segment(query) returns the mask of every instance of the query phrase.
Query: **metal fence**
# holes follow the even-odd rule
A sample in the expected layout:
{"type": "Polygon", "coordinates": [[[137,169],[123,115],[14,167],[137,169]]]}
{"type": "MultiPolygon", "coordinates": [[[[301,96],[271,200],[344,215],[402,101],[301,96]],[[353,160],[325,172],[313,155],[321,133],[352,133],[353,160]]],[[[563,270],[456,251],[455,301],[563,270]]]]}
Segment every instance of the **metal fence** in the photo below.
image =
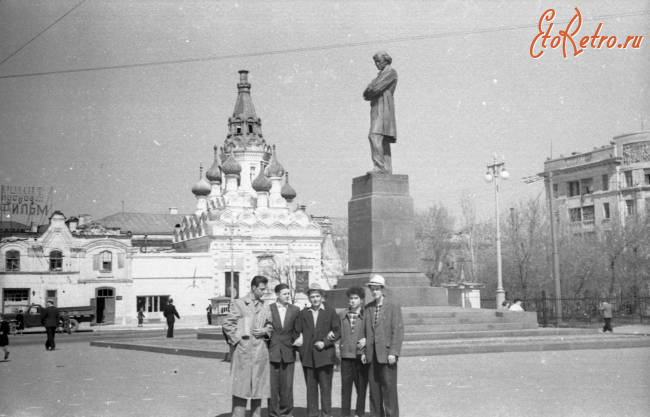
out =
{"type": "MultiPolygon", "coordinates": [[[[561,301],[562,311],[562,321],[567,322],[598,323],[601,319],[599,308],[601,299],[597,297],[562,297],[561,301]]],[[[609,299],[615,319],[633,322],[650,322],[650,296],[623,296],[619,295],[609,299]]],[[[556,324],[558,320],[556,309],[556,298],[543,294],[536,298],[523,299],[523,306],[526,311],[537,311],[538,323],[543,326],[556,324]]],[[[496,308],[495,299],[481,299],[481,308],[496,308]]]]}

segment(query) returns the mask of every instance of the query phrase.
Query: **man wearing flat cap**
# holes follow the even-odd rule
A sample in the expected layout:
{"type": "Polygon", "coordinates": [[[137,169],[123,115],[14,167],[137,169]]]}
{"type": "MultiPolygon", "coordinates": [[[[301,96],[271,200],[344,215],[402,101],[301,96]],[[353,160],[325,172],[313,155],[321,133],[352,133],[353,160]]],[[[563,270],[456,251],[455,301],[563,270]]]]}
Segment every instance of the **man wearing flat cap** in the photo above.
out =
{"type": "Polygon", "coordinates": [[[383,276],[375,274],[371,276],[368,284],[373,300],[364,307],[364,322],[366,342],[366,352],[362,357],[362,362],[370,364],[369,371],[370,415],[374,417],[399,417],[399,412],[397,392],[397,362],[400,355],[404,332],[401,308],[398,304],[390,300],[384,293],[385,281],[383,276]]]}
{"type": "Polygon", "coordinates": [[[323,303],[324,290],[317,284],[311,284],[307,292],[311,306],[306,308],[301,311],[296,321],[296,333],[302,333],[302,345],[299,350],[305,379],[307,396],[307,417],[330,417],[332,413],[331,396],[333,373],[333,366],[335,362],[335,341],[340,338],[340,319],[334,308],[327,306],[323,303]],[[319,414],[319,390],[320,392],[320,410],[322,414],[319,414]],[[329,338],[330,331],[333,337],[329,338]]]}

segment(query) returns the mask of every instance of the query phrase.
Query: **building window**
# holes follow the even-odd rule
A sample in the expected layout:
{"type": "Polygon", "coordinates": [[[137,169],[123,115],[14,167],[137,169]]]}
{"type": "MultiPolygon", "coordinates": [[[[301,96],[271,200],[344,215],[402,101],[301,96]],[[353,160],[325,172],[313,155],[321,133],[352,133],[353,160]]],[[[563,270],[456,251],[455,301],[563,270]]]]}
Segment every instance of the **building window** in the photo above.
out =
{"type": "Polygon", "coordinates": [[[62,269],[62,264],[63,256],[61,251],[57,250],[53,250],[52,252],[51,250],[49,257],[50,271],[61,271],[62,269]]]}
{"type": "Polygon", "coordinates": [[[163,311],[165,305],[167,305],[169,297],[168,295],[154,295],[150,296],[138,296],[136,299],[137,310],[142,308],[147,312],[159,312],[163,311]]]}
{"type": "Polygon", "coordinates": [[[610,209],[610,205],[607,201],[606,203],[603,203],[603,215],[604,219],[609,219],[611,218],[610,209]]]}
{"type": "Polygon", "coordinates": [[[104,251],[100,253],[101,271],[104,272],[111,272],[112,270],[112,252],[108,251],[104,251]]]}
{"type": "Polygon", "coordinates": [[[580,222],[582,218],[581,217],[581,209],[579,208],[571,208],[570,210],[569,208],[569,213],[570,221],[573,222],[580,222]]]}
{"type": "Polygon", "coordinates": [[[585,222],[593,222],[594,220],[594,206],[586,206],[582,208],[582,221],[585,222]]]}
{"type": "Polygon", "coordinates": [[[250,123],[248,125],[248,133],[251,133],[252,135],[253,131],[253,125],[254,124],[250,123]]]}
{"type": "Polygon", "coordinates": [[[593,182],[592,178],[587,178],[589,179],[584,179],[580,180],[580,191],[581,195],[586,194],[591,194],[593,190],[592,184],[593,182]]]}
{"type": "Polygon", "coordinates": [[[634,204],[634,200],[625,200],[626,208],[626,215],[630,216],[633,215],[634,215],[635,209],[634,204]]]}
{"type": "Polygon", "coordinates": [[[558,198],[559,192],[559,188],[557,183],[554,183],[553,186],[553,198],[558,198]]]}
{"type": "Polygon", "coordinates": [[[645,169],[644,172],[644,184],[646,185],[650,185],[650,169],[645,169]]]}
{"type": "Polygon", "coordinates": [[[633,171],[626,171],[624,172],[625,178],[625,186],[628,187],[632,187],[634,186],[633,181],[633,171]]]}
{"type": "MultiPolygon", "coordinates": [[[[225,272],[225,289],[224,293],[226,297],[231,297],[231,272],[225,272]]],[[[239,272],[234,272],[234,298],[239,298],[239,272]]]]}
{"type": "Polygon", "coordinates": [[[572,181],[568,182],[569,193],[569,197],[576,196],[580,194],[580,182],[578,181],[572,181]]]}
{"type": "Polygon", "coordinates": [[[19,310],[26,311],[29,304],[29,296],[30,288],[4,288],[2,291],[3,310],[3,314],[17,313],[19,310]]]}
{"type": "Polygon", "coordinates": [[[237,125],[236,128],[236,132],[237,134],[241,134],[242,132],[242,130],[241,125],[237,125]]]}
{"type": "Polygon", "coordinates": [[[11,250],[6,252],[5,257],[6,262],[5,267],[5,271],[20,271],[20,252],[16,250],[11,250]]]}
{"type": "Polygon", "coordinates": [[[609,176],[608,174],[604,174],[603,176],[602,174],[602,190],[604,191],[608,191],[609,189],[609,176]]]}

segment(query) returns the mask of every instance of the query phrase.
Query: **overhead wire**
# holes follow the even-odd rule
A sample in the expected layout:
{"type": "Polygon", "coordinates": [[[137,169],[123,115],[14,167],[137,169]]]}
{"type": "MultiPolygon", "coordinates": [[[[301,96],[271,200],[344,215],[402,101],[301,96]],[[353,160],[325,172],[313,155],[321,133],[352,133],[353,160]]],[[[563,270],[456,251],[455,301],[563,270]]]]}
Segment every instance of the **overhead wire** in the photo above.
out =
{"type": "MultiPolygon", "coordinates": [[[[474,35],[533,28],[537,27],[538,23],[533,24],[492,27],[480,29],[452,31],[392,38],[343,43],[307,47],[291,48],[265,51],[220,55],[203,57],[156,61],[127,64],[111,65],[37,72],[17,74],[1,75],[0,79],[23,78],[50,75],[100,71],[149,67],[167,65],[205,62],[218,61],[231,59],[256,57],[339,49],[380,44],[385,44],[434,39],[449,37],[474,35]]],[[[586,21],[602,20],[614,18],[646,15],[650,14],[650,9],[631,12],[596,16],[582,20],[586,21]]],[[[554,23],[569,23],[560,21],[554,23]]],[[[60,21],[65,15],[56,20],[60,21]]],[[[81,4],[87,0],[82,0],[81,4]]],[[[66,15],[72,11],[71,9],[66,15]]],[[[49,26],[53,26],[56,22],[49,26]]]]}
{"type": "Polygon", "coordinates": [[[42,35],[54,26],[87,1],[88,0],[82,0],[74,6],[64,14],[58,18],[53,22],[39,32],[33,37],[21,46],[16,50],[1,61],[0,62],[0,66],[1,66],[10,59],[19,53],[25,48],[42,35]]]}

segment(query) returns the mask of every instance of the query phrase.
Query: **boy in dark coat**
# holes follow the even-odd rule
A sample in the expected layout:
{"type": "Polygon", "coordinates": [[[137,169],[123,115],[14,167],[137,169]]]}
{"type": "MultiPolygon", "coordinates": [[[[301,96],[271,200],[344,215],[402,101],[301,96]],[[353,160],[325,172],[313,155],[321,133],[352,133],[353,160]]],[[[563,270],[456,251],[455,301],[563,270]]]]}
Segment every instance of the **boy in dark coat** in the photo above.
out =
{"type": "Polygon", "coordinates": [[[368,366],[361,361],[361,356],[365,351],[365,347],[363,307],[363,301],[365,297],[365,289],[358,287],[351,287],[346,292],[349,303],[348,308],[340,313],[341,325],[340,353],[341,359],[341,403],[342,417],[352,416],[351,409],[351,398],[353,384],[356,391],[356,404],[354,416],[364,416],[368,373],[368,366]]]}
{"type": "Polygon", "coordinates": [[[324,292],[319,285],[313,284],[307,292],[311,306],[302,310],[299,315],[296,325],[297,332],[302,333],[302,344],[300,352],[307,390],[307,417],[331,417],[331,394],[333,371],[333,366],[335,362],[335,344],[328,336],[331,331],[336,341],[340,336],[340,318],[334,309],[322,303],[324,292]],[[319,414],[319,389],[320,393],[321,414],[319,414]]]}

